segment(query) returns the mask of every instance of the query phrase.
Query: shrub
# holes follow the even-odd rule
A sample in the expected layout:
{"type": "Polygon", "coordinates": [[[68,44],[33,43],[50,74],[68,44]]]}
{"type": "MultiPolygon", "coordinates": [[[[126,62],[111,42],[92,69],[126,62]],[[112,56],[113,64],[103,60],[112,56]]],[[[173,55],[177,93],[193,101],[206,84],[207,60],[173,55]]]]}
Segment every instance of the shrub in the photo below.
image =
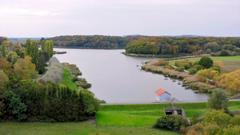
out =
{"type": "Polygon", "coordinates": [[[219,66],[213,66],[211,69],[216,71],[220,73],[221,71],[221,67],[219,66]]]}
{"type": "Polygon", "coordinates": [[[10,88],[8,89],[12,89],[7,96],[9,100],[5,103],[9,106],[6,115],[2,115],[6,120],[10,119],[8,114],[12,114],[14,121],[15,119],[26,120],[21,117],[17,117],[24,113],[28,121],[57,121],[61,122],[66,121],[79,121],[86,120],[95,116],[96,112],[98,108],[98,100],[94,98],[94,95],[90,91],[86,90],[79,90],[81,91],[72,90],[66,87],[61,87],[55,84],[50,83],[42,84],[29,80],[25,80],[18,83],[18,87],[10,88]],[[26,110],[22,109],[24,103],[26,110]],[[19,112],[17,113],[11,113],[13,112],[19,112]]]}
{"type": "Polygon", "coordinates": [[[212,124],[216,124],[221,127],[226,127],[228,125],[231,118],[231,116],[223,112],[223,111],[212,110],[208,112],[207,112],[204,117],[203,123],[205,124],[203,125],[212,124]]]}
{"type": "Polygon", "coordinates": [[[239,135],[240,131],[240,126],[232,126],[234,127],[229,127],[224,129],[223,131],[223,135],[239,135]]]}
{"type": "Polygon", "coordinates": [[[201,124],[197,124],[195,125],[194,125],[188,128],[186,134],[187,135],[203,135],[204,133],[204,126],[201,124]]]}
{"type": "Polygon", "coordinates": [[[202,82],[207,82],[213,80],[217,80],[217,79],[219,76],[219,72],[215,70],[211,69],[204,69],[197,72],[197,79],[202,82]]]}
{"type": "Polygon", "coordinates": [[[198,72],[200,70],[204,68],[200,65],[195,65],[188,70],[190,74],[194,74],[198,72]]]}
{"type": "Polygon", "coordinates": [[[233,71],[229,73],[225,73],[221,75],[219,80],[218,83],[219,86],[231,92],[232,93],[236,93],[240,92],[240,69],[233,71]]]}
{"type": "Polygon", "coordinates": [[[8,77],[3,70],[0,70],[0,92],[4,90],[8,81],[9,81],[9,78],[8,77]]]}
{"type": "Polygon", "coordinates": [[[1,91],[0,92],[0,121],[3,115],[4,117],[4,115],[6,111],[5,108],[6,110],[5,106],[6,108],[5,103],[5,97],[1,91]]]}
{"type": "Polygon", "coordinates": [[[184,70],[184,68],[182,67],[177,67],[177,69],[176,70],[180,72],[183,72],[184,70]]]}
{"type": "Polygon", "coordinates": [[[217,89],[213,90],[213,91],[208,100],[208,104],[209,108],[219,110],[227,110],[228,106],[228,99],[225,92],[223,91],[225,90],[220,89],[217,89]]]}
{"type": "Polygon", "coordinates": [[[216,124],[210,123],[212,124],[208,124],[203,127],[204,133],[206,135],[216,135],[220,133],[222,129],[221,127],[220,127],[216,124]]]}
{"type": "Polygon", "coordinates": [[[175,61],[175,66],[178,67],[186,69],[188,69],[193,65],[191,61],[187,60],[181,60],[179,61],[175,61]]]}
{"type": "Polygon", "coordinates": [[[27,106],[21,101],[20,97],[16,95],[16,94],[11,91],[8,91],[4,94],[6,94],[7,104],[8,113],[9,111],[11,115],[15,118],[20,121],[26,120],[27,117],[26,112],[27,110],[27,106]]]}
{"type": "Polygon", "coordinates": [[[171,130],[178,131],[182,128],[184,128],[190,125],[189,124],[189,123],[187,119],[181,116],[177,115],[173,115],[169,116],[164,116],[157,120],[156,124],[153,126],[156,128],[171,130]]]}
{"type": "Polygon", "coordinates": [[[226,50],[222,50],[219,54],[221,56],[230,56],[232,54],[230,52],[226,50]]]}
{"type": "Polygon", "coordinates": [[[234,117],[230,120],[230,124],[233,125],[240,126],[240,116],[236,116],[234,117]]]}
{"type": "Polygon", "coordinates": [[[209,57],[205,56],[201,58],[199,62],[199,65],[203,66],[205,68],[209,68],[213,66],[213,60],[209,57]]]}

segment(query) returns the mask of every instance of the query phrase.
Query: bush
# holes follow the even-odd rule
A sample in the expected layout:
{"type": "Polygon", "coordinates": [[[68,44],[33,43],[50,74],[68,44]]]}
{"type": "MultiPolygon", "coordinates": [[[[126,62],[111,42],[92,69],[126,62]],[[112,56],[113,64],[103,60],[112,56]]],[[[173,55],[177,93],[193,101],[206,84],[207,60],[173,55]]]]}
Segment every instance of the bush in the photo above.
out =
{"type": "Polygon", "coordinates": [[[21,101],[20,97],[16,95],[16,94],[11,91],[8,91],[5,93],[7,101],[5,102],[7,102],[7,106],[8,112],[10,112],[11,115],[15,118],[20,121],[22,121],[26,120],[27,116],[26,114],[27,108],[27,106],[21,101]]]}
{"type": "Polygon", "coordinates": [[[204,126],[201,124],[197,124],[195,125],[194,125],[188,128],[186,134],[187,135],[203,135],[204,133],[204,126]]]}
{"type": "Polygon", "coordinates": [[[217,89],[213,90],[213,91],[208,100],[208,104],[209,108],[219,110],[226,110],[227,112],[228,108],[227,110],[228,106],[228,99],[225,92],[223,91],[225,90],[220,89],[217,89]]]}
{"type": "Polygon", "coordinates": [[[193,65],[191,61],[187,60],[181,60],[179,61],[175,61],[175,66],[178,67],[185,69],[188,69],[193,65]]]}
{"type": "Polygon", "coordinates": [[[189,124],[189,123],[187,119],[181,116],[177,115],[173,115],[169,116],[164,116],[157,120],[156,124],[153,126],[156,128],[171,130],[178,131],[182,128],[184,128],[190,125],[189,124]]]}
{"type": "Polygon", "coordinates": [[[232,54],[230,52],[226,50],[222,50],[219,55],[222,56],[230,56],[232,54]]]}
{"type": "Polygon", "coordinates": [[[204,68],[200,65],[195,65],[188,70],[190,74],[194,74],[198,72],[200,70],[204,68]]]}
{"type": "Polygon", "coordinates": [[[207,135],[216,135],[220,133],[222,129],[221,127],[220,127],[216,124],[210,123],[212,124],[208,124],[204,126],[203,131],[204,129],[204,134],[207,135]]]}
{"type": "Polygon", "coordinates": [[[240,131],[240,126],[232,126],[234,127],[229,127],[224,129],[223,131],[223,135],[239,135],[240,131]]]}
{"type": "Polygon", "coordinates": [[[213,60],[209,57],[205,56],[201,58],[199,62],[199,65],[203,66],[205,68],[209,68],[213,66],[213,60]]]}
{"type": "Polygon", "coordinates": [[[5,108],[6,110],[5,106],[6,108],[5,103],[5,97],[1,91],[0,92],[0,121],[3,115],[4,117],[4,115],[6,111],[5,108]]]}
{"type": "Polygon", "coordinates": [[[214,81],[215,79],[216,81],[219,76],[219,72],[215,70],[211,69],[204,69],[197,72],[197,79],[202,82],[208,82],[213,80],[214,81]]]}
{"type": "Polygon", "coordinates": [[[227,73],[222,74],[219,79],[218,84],[221,87],[227,90],[232,93],[239,93],[240,91],[240,69],[237,69],[237,70],[227,73]]]}
{"type": "Polygon", "coordinates": [[[240,126],[240,116],[236,116],[234,117],[230,120],[230,124],[233,125],[240,126]]]}
{"type": "Polygon", "coordinates": [[[90,91],[86,90],[79,90],[81,91],[72,90],[66,87],[60,87],[52,83],[40,84],[36,82],[28,80],[29,81],[23,81],[19,82],[18,87],[12,89],[9,94],[9,91],[6,97],[10,100],[7,103],[9,109],[7,111],[3,117],[7,120],[11,120],[10,117],[14,117],[12,119],[25,120],[23,116],[25,115],[26,120],[31,121],[54,121],[58,122],[69,121],[79,121],[86,120],[95,116],[96,112],[98,108],[98,100],[94,98],[94,95],[90,91]]]}
{"type": "Polygon", "coordinates": [[[183,72],[184,70],[184,68],[182,67],[177,67],[177,69],[176,70],[180,72],[183,72]]]}
{"type": "Polygon", "coordinates": [[[231,116],[223,112],[223,111],[212,110],[208,112],[207,112],[204,117],[203,123],[205,124],[203,125],[212,124],[216,124],[221,127],[225,127],[229,124],[231,117],[231,116]]]}
{"type": "Polygon", "coordinates": [[[221,71],[221,67],[217,66],[213,66],[211,69],[216,71],[220,73],[221,71]]]}

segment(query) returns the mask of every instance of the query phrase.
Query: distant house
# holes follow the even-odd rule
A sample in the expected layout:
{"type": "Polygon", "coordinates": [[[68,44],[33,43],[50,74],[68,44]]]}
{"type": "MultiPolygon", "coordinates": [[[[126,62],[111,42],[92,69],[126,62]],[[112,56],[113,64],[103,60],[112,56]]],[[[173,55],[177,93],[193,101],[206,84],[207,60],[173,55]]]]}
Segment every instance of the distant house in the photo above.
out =
{"type": "Polygon", "coordinates": [[[156,96],[156,100],[159,102],[166,102],[171,100],[172,98],[171,99],[171,94],[162,88],[159,89],[155,92],[156,96]]]}

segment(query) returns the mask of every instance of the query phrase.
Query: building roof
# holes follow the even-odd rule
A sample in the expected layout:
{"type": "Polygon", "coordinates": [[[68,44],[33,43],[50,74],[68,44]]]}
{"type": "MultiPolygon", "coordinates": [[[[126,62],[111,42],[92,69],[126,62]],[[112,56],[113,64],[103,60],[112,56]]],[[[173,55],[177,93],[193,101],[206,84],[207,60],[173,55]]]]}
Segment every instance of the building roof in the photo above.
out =
{"type": "Polygon", "coordinates": [[[161,88],[159,89],[154,93],[158,96],[160,96],[166,92],[165,89],[161,88]]]}

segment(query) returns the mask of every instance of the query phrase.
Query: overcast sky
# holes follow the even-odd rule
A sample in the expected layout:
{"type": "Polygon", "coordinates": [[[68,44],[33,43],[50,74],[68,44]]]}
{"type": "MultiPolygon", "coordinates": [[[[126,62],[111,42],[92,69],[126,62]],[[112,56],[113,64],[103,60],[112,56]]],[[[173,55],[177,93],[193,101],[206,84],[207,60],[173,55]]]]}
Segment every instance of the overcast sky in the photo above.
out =
{"type": "Polygon", "coordinates": [[[240,36],[240,0],[0,0],[0,36],[17,37],[45,37],[63,35],[92,35],[96,34],[107,35],[134,35],[138,34],[145,35],[199,35],[208,36],[240,36]]]}

